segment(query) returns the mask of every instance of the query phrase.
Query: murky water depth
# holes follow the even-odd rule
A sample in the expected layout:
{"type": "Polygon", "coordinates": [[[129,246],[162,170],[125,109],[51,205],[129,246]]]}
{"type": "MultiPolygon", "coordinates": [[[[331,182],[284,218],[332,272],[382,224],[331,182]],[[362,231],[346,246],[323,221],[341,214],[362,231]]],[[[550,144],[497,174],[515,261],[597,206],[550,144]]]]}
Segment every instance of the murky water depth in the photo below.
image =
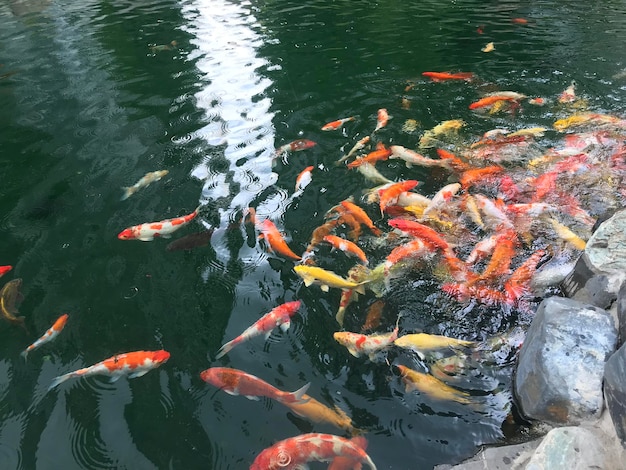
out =
{"type": "MultiPolygon", "coordinates": [[[[472,113],[467,106],[487,91],[508,90],[554,99],[573,79],[589,110],[623,116],[626,60],[621,47],[626,39],[626,10],[620,1],[589,7],[578,2],[365,2],[233,2],[214,0],[146,2],[49,1],[0,3],[0,189],[1,227],[0,263],[15,266],[5,279],[22,278],[24,300],[19,308],[30,334],[8,324],[0,325],[0,468],[5,469],[228,469],[246,469],[261,450],[281,439],[312,431],[347,435],[343,430],[298,416],[276,402],[233,397],[203,382],[198,374],[207,367],[224,366],[243,370],[289,392],[311,382],[308,393],[323,404],[343,410],[368,439],[368,452],[380,469],[428,468],[467,457],[480,445],[504,440],[503,423],[510,410],[510,359],[504,351],[498,363],[474,363],[471,375],[456,385],[472,395],[472,405],[434,399],[421,392],[407,393],[398,375],[384,359],[353,358],[331,335],[340,328],[334,318],[341,294],[304,286],[288,260],[268,253],[251,226],[241,223],[246,209],[253,206],[259,219],[270,218],[285,233],[290,247],[300,255],[332,206],[374,184],[334,162],[375,127],[377,109],[386,107],[392,119],[377,135],[378,141],[415,148],[423,131],[445,120],[459,118],[467,123],[461,135],[468,143],[492,128],[548,127],[571,112],[553,105],[491,115],[472,113]],[[104,377],[74,379],[47,393],[52,378],[117,354],[141,349],[170,351],[170,361],[143,377],[111,383],[104,377]],[[188,251],[165,251],[169,240],[121,241],[115,237],[126,226],[188,214],[201,203],[201,216],[173,238],[214,227],[211,244],[188,251]],[[216,350],[274,307],[291,299],[304,302],[286,334],[276,330],[267,341],[258,336],[215,361],[216,350]],[[56,340],[31,354],[26,364],[19,354],[65,312],[71,315],[66,328],[56,340]],[[122,202],[122,187],[133,185],[144,173],[167,168],[170,174],[122,202]],[[434,83],[421,76],[422,71],[472,71],[478,81],[434,83]],[[316,141],[316,147],[289,155],[287,164],[275,158],[275,149],[300,137],[316,141]],[[295,177],[308,165],[314,166],[313,181],[302,193],[294,194],[295,177]],[[350,115],[359,117],[338,132],[320,132],[324,123],[350,115]],[[414,133],[402,128],[408,119],[419,121],[414,133]],[[480,49],[493,40],[496,50],[486,54],[480,49]],[[511,18],[526,18],[529,24],[512,23],[511,18]]],[[[380,332],[391,331],[399,314],[401,335],[418,331],[483,341],[528,323],[533,314],[459,303],[442,294],[436,277],[425,266],[395,280],[386,295],[380,332]]],[[[377,167],[387,178],[421,180],[420,192],[430,197],[447,182],[448,173],[404,165],[395,159],[377,167]]],[[[348,308],[345,327],[357,332],[375,296],[369,292],[348,308]]],[[[355,262],[320,245],[318,256],[322,266],[344,275],[355,262]]],[[[388,362],[427,371],[416,355],[395,348],[386,357],[388,362]]],[[[365,228],[363,243],[372,259],[380,262],[389,252],[365,228]]],[[[550,130],[539,143],[545,149],[560,142],[560,135],[550,130]]],[[[507,437],[517,437],[520,429],[505,426],[507,437]]],[[[375,219],[378,206],[362,204],[375,219]]]]}

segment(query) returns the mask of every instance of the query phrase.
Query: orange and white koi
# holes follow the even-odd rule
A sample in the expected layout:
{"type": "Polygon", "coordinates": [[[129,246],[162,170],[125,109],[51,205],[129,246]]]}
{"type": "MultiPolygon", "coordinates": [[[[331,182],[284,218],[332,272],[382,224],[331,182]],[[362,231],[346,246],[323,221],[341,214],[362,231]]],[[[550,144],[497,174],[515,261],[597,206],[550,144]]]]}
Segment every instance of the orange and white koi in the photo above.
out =
{"type": "Polygon", "coordinates": [[[387,111],[388,110],[384,108],[380,108],[377,112],[377,123],[375,128],[373,132],[375,132],[386,126],[390,117],[387,111]]]}
{"type": "Polygon", "coordinates": [[[469,81],[473,79],[474,75],[472,72],[459,72],[455,73],[447,72],[422,72],[422,75],[427,77],[436,82],[438,81],[453,80],[460,80],[469,81]]]}
{"type": "Polygon", "coordinates": [[[447,185],[442,188],[432,197],[429,205],[425,208],[424,208],[422,217],[426,218],[429,214],[435,211],[439,210],[440,207],[446,203],[450,202],[453,197],[458,193],[461,188],[461,183],[452,183],[447,185]]]}
{"type": "Polygon", "coordinates": [[[374,164],[378,161],[387,160],[392,154],[390,149],[386,147],[383,143],[379,142],[375,150],[369,153],[363,157],[357,158],[346,166],[351,169],[356,168],[361,165],[367,163],[374,164]]]}
{"type": "Polygon", "coordinates": [[[170,172],[167,170],[158,170],[160,171],[151,172],[146,174],[138,181],[133,185],[129,187],[123,187],[124,193],[120,200],[125,200],[139,190],[148,186],[153,182],[158,181],[170,172]]]}
{"type": "Polygon", "coordinates": [[[401,159],[405,161],[407,168],[411,168],[414,165],[424,167],[435,167],[450,168],[450,161],[446,160],[437,160],[426,157],[414,151],[398,145],[392,145],[390,148],[391,152],[390,159],[401,159]]]}
{"type": "Polygon", "coordinates": [[[459,302],[466,302],[472,299],[474,299],[486,305],[493,306],[506,304],[507,305],[511,305],[508,295],[503,291],[498,288],[494,288],[482,285],[473,285],[469,286],[466,284],[461,282],[459,283],[446,283],[442,284],[441,289],[459,302]]]}
{"type": "Polygon", "coordinates": [[[380,236],[382,232],[373,224],[373,222],[364,210],[360,207],[354,203],[348,200],[345,200],[340,203],[360,224],[367,226],[372,233],[377,236],[380,236]]]}
{"type": "Polygon", "coordinates": [[[454,401],[463,404],[470,404],[469,394],[451,387],[432,376],[428,374],[422,373],[401,365],[396,365],[400,372],[407,393],[416,390],[427,395],[432,398],[439,400],[454,401]]]}
{"type": "Polygon", "coordinates": [[[236,346],[254,337],[261,335],[265,335],[266,341],[275,327],[279,327],[284,333],[289,329],[291,317],[297,312],[301,305],[301,301],[298,300],[285,303],[276,307],[269,312],[249,327],[242,333],[234,339],[228,342],[221,347],[216,356],[216,359],[219,359],[229,352],[236,346]]]}
{"type": "Polygon", "coordinates": [[[307,139],[298,139],[283,145],[276,149],[276,154],[280,155],[286,152],[293,151],[293,152],[305,150],[313,147],[318,144],[314,141],[307,139]]]}
{"type": "Polygon", "coordinates": [[[292,251],[287,244],[284,238],[275,225],[270,219],[265,219],[256,225],[257,229],[261,231],[259,238],[264,239],[267,243],[272,252],[273,252],[294,260],[299,260],[302,258],[292,251]]]}
{"type": "Polygon", "coordinates": [[[312,171],[314,168],[314,166],[308,166],[297,176],[296,180],[295,191],[303,191],[306,186],[312,181],[312,171]]]}
{"type": "MultiPolygon", "coordinates": [[[[361,470],[362,468],[361,463],[350,458],[345,456],[336,456],[328,466],[327,470],[361,470]]],[[[351,442],[365,451],[367,448],[367,440],[362,436],[357,436],[350,439],[351,442]]]]}
{"type": "Polygon", "coordinates": [[[342,328],[343,327],[346,309],[352,301],[354,299],[357,297],[357,293],[352,289],[343,289],[341,295],[339,305],[336,315],[336,320],[342,328]]]}
{"type": "Polygon", "coordinates": [[[463,172],[459,180],[464,190],[466,190],[470,187],[480,182],[488,181],[496,175],[499,175],[504,172],[503,168],[496,165],[486,167],[469,169],[463,172]]]}
{"type": "Polygon", "coordinates": [[[414,188],[420,183],[416,180],[405,180],[385,187],[378,190],[379,200],[379,205],[381,214],[384,214],[386,207],[396,203],[400,194],[401,194],[414,188]]]}
{"type": "Polygon", "coordinates": [[[376,466],[364,450],[358,445],[347,439],[337,436],[328,434],[310,433],[283,440],[264,450],[256,457],[249,470],[288,470],[303,469],[307,467],[306,462],[317,461],[328,462],[339,456],[346,457],[353,461],[367,464],[370,470],[376,470],[376,466]]]}
{"type": "Polygon", "coordinates": [[[351,254],[357,257],[367,266],[368,262],[366,255],[363,250],[354,243],[350,241],[340,237],[333,235],[328,235],[324,237],[324,241],[331,244],[334,248],[342,251],[346,253],[351,254]]]}
{"type": "Polygon", "coordinates": [[[421,258],[431,253],[431,245],[426,243],[421,239],[418,238],[409,242],[394,248],[387,257],[385,261],[385,274],[388,274],[390,269],[402,260],[409,258],[421,258]]]}
{"type": "Polygon", "coordinates": [[[478,262],[490,255],[496,247],[500,234],[496,233],[482,240],[475,245],[472,251],[468,256],[465,261],[468,264],[473,264],[478,262]]]}
{"type": "Polygon", "coordinates": [[[171,234],[190,222],[198,215],[201,206],[199,206],[191,213],[184,216],[165,220],[158,222],[151,222],[129,227],[118,234],[118,239],[123,240],[132,240],[151,241],[156,237],[170,238],[171,234]]]}
{"type": "Polygon", "coordinates": [[[516,253],[516,247],[519,243],[515,230],[510,229],[498,234],[497,240],[490,261],[481,274],[476,280],[466,282],[468,287],[479,281],[492,281],[497,279],[502,276],[510,274],[510,266],[513,257],[516,253]]]}
{"type": "Polygon", "coordinates": [[[64,314],[59,317],[51,327],[38,339],[24,350],[21,355],[26,361],[27,356],[30,352],[51,341],[55,339],[63,329],[70,315],[64,314]]]}
{"type": "Polygon", "coordinates": [[[398,324],[391,333],[379,333],[368,335],[350,332],[335,332],[332,337],[340,344],[347,348],[349,353],[355,357],[359,357],[362,355],[367,355],[373,361],[377,353],[389,347],[398,337],[398,324]]]}
{"type": "Polygon", "coordinates": [[[475,194],[474,197],[479,208],[485,217],[489,219],[488,224],[492,226],[497,230],[502,229],[511,229],[515,227],[503,210],[499,208],[496,202],[480,194],[475,194]]]}
{"type": "Polygon", "coordinates": [[[236,396],[242,395],[251,400],[257,400],[262,396],[275,400],[282,404],[286,405],[296,403],[307,403],[303,397],[311,384],[309,382],[301,388],[293,392],[287,392],[280,390],[261,379],[255,376],[236,369],[221,367],[214,367],[204,370],[199,374],[202,380],[220,389],[231,395],[236,396]]]}
{"type": "Polygon", "coordinates": [[[124,375],[130,378],[141,377],[151,370],[157,368],[164,363],[170,358],[170,353],[164,350],[159,350],[155,351],[138,351],[115,355],[105,360],[91,366],[68,373],[55,378],[47,390],[50,390],[69,379],[77,377],[85,377],[95,375],[103,375],[111,377],[110,382],[114,382],[124,375]]]}
{"type": "Polygon", "coordinates": [[[339,164],[343,163],[345,161],[351,157],[357,152],[365,147],[369,142],[371,138],[369,135],[362,138],[358,141],[355,144],[349,152],[338,160],[336,163],[339,164]]]}
{"type": "Polygon", "coordinates": [[[349,116],[351,117],[343,118],[339,119],[328,123],[323,126],[322,126],[321,130],[326,131],[338,130],[339,129],[346,123],[352,121],[353,121],[357,118],[354,116],[349,116]]]}

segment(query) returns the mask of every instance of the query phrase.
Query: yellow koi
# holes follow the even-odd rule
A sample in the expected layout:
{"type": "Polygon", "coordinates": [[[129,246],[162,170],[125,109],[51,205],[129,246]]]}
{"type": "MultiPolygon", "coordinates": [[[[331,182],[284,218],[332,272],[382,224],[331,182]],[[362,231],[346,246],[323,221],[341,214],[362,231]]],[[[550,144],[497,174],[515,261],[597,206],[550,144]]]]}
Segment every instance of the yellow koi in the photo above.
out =
{"type": "Polygon", "coordinates": [[[402,380],[405,385],[407,393],[411,391],[417,390],[437,400],[448,400],[463,404],[470,404],[469,394],[451,387],[447,385],[438,379],[428,374],[418,372],[401,365],[397,365],[401,372],[402,380]]]}
{"type": "Polygon", "coordinates": [[[303,279],[305,286],[309,286],[314,283],[319,285],[323,292],[328,292],[330,287],[342,289],[353,289],[360,294],[364,294],[363,282],[356,282],[343,278],[335,273],[318,267],[312,266],[299,265],[294,267],[294,271],[303,279]]]}

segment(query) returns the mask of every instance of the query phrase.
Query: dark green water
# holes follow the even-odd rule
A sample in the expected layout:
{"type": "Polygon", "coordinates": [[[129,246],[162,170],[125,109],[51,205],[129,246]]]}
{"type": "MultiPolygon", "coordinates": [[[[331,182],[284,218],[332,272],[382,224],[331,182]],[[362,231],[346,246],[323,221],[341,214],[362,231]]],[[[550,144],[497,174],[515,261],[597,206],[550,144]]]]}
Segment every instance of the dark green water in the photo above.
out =
{"type": "MultiPolygon", "coordinates": [[[[0,2],[0,263],[15,266],[6,279],[22,277],[24,300],[20,308],[31,334],[0,324],[0,469],[245,469],[262,449],[281,439],[310,431],[342,433],[328,424],[310,424],[276,403],[229,396],[202,382],[198,373],[212,365],[243,369],[283,389],[294,390],[311,381],[310,394],[327,405],[339,405],[367,435],[369,452],[379,469],[426,469],[470,456],[481,444],[505,441],[502,425],[509,408],[510,367],[490,371],[499,393],[491,395],[477,386],[477,410],[408,393],[386,364],[354,358],[332,339],[339,293],[304,287],[292,269],[293,263],[267,254],[251,232],[238,225],[244,207],[255,207],[260,218],[269,217],[290,236],[290,246],[300,254],[329,207],[371,185],[362,176],[331,164],[374,126],[377,108],[387,108],[393,117],[380,138],[409,147],[418,140],[400,132],[405,119],[418,119],[425,129],[452,117],[467,120],[469,136],[509,122],[512,117],[475,118],[466,107],[480,95],[473,84],[420,82],[408,93],[411,109],[402,109],[405,82],[428,70],[472,71],[484,81],[535,96],[556,97],[573,79],[594,110],[621,114],[626,96],[626,78],[612,78],[626,67],[626,9],[623,2],[537,2],[253,1],[106,1],[0,2]],[[113,383],[101,378],[75,379],[46,394],[53,377],[127,351],[164,348],[172,354],[168,363],[141,378],[113,383]],[[201,202],[202,216],[175,236],[215,227],[211,246],[184,252],[166,252],[167,241],[120,241],[115,236],[126,226],[188,214],[201,202]],[[217,349],[278,304],[297,298],[304,302],[288,333],[275,332],[267,342],[257,337],[215,362],[217,349]],[[18,354],[66,311],[71,317],[58,340],[32,353],[26,365],[18,354]],[[274,148],[300,137],[317,141],[317,147],[290,156],[289,165],[270,166],[274,148]],[[169,169],[169,176],[120,203],[121,188],[158,169],[169,169]],[[313,181],[301,197],[292,197],[296,175],[307,165],[316,165],[313,181]],[[359,114],[343,133],[321,133],[324,122],[359,114]],[[178,42],[173,50],[152,51],[150,46],[178,42]],[[479,50],[491,40],[497,49],[488,55],[479,50]],[[529,25],[511,24],[511,17],[527,17],[529,25]]],[[[417,273],[387,297],[388,328],[401,312],[401,329],[481,339],[506,330],[515,319],[463,318],[454,303],[431,301],[432,286],[417,273]]],[[[444,181],[395,163],[385,167],[388,178],[424,180],[427,188],[437,189],[444,181]]],[[[517,126],[550,126],[556,117],[550,108],[526,109],[515,117],[517,126]]],[[[408,364],[412,357],[394,352],[388,358],[408,364]]],[[[351,265],[344,258],[336,257],[338,273],[351,265]]],[[[357,305],[366,309],[370,296],[357,305]]]]}

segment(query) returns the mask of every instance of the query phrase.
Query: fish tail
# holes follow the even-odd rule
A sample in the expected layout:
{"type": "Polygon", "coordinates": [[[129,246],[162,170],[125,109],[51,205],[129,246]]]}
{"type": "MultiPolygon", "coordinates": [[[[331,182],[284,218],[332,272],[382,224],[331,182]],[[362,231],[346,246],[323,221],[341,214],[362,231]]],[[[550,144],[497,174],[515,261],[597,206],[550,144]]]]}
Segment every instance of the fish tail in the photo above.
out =
{"type": "Polygon", "coordinates": [[[377,470],[377,468],[373,462],[368,454],[366,454],[364,459],[366,464],[369,466],[370,470],[377,470]]]}
{"type": "Polygon", "coordinates": [[[225,343],[219,350],[216,356],[216,359],[219,359],[225,355],[234,348],[234,347],[237,343],[236,340],[232,340],[232,341],[225,343]]]}
{"type": "Polygon", "coordinates": [[[124,192],[124,193],[120,199],[120,201],[123,201],[127,199],[133,194],[132,187],[122,187],[122,189],[124,192]]]}
{"type": "Polygon", "coordinates": [[[20,356],[24,359],[25,363],[27,361],[27,357],[29,352],[27,348],[25,351],[24,349],[24,351],[20,353],[20,356]]]}
{"type": "Polygon", "coordinates": [[[71,378],[75,377],[77,375],[76,372],[71,372],[57,377],[53,380],[51,384],[48,388],[48,392],[49,391],[71,378]]]}
{"type": "Polygon", "coordinates": [[[284,403],[299,404],[303,404],[308,402],[311,398],[310,397],[304,398],[303,397],[310,386],[312,384],[309,382],[299,389],[295,391],[290,393],[286,393],[284,399],[284,403]]]}

